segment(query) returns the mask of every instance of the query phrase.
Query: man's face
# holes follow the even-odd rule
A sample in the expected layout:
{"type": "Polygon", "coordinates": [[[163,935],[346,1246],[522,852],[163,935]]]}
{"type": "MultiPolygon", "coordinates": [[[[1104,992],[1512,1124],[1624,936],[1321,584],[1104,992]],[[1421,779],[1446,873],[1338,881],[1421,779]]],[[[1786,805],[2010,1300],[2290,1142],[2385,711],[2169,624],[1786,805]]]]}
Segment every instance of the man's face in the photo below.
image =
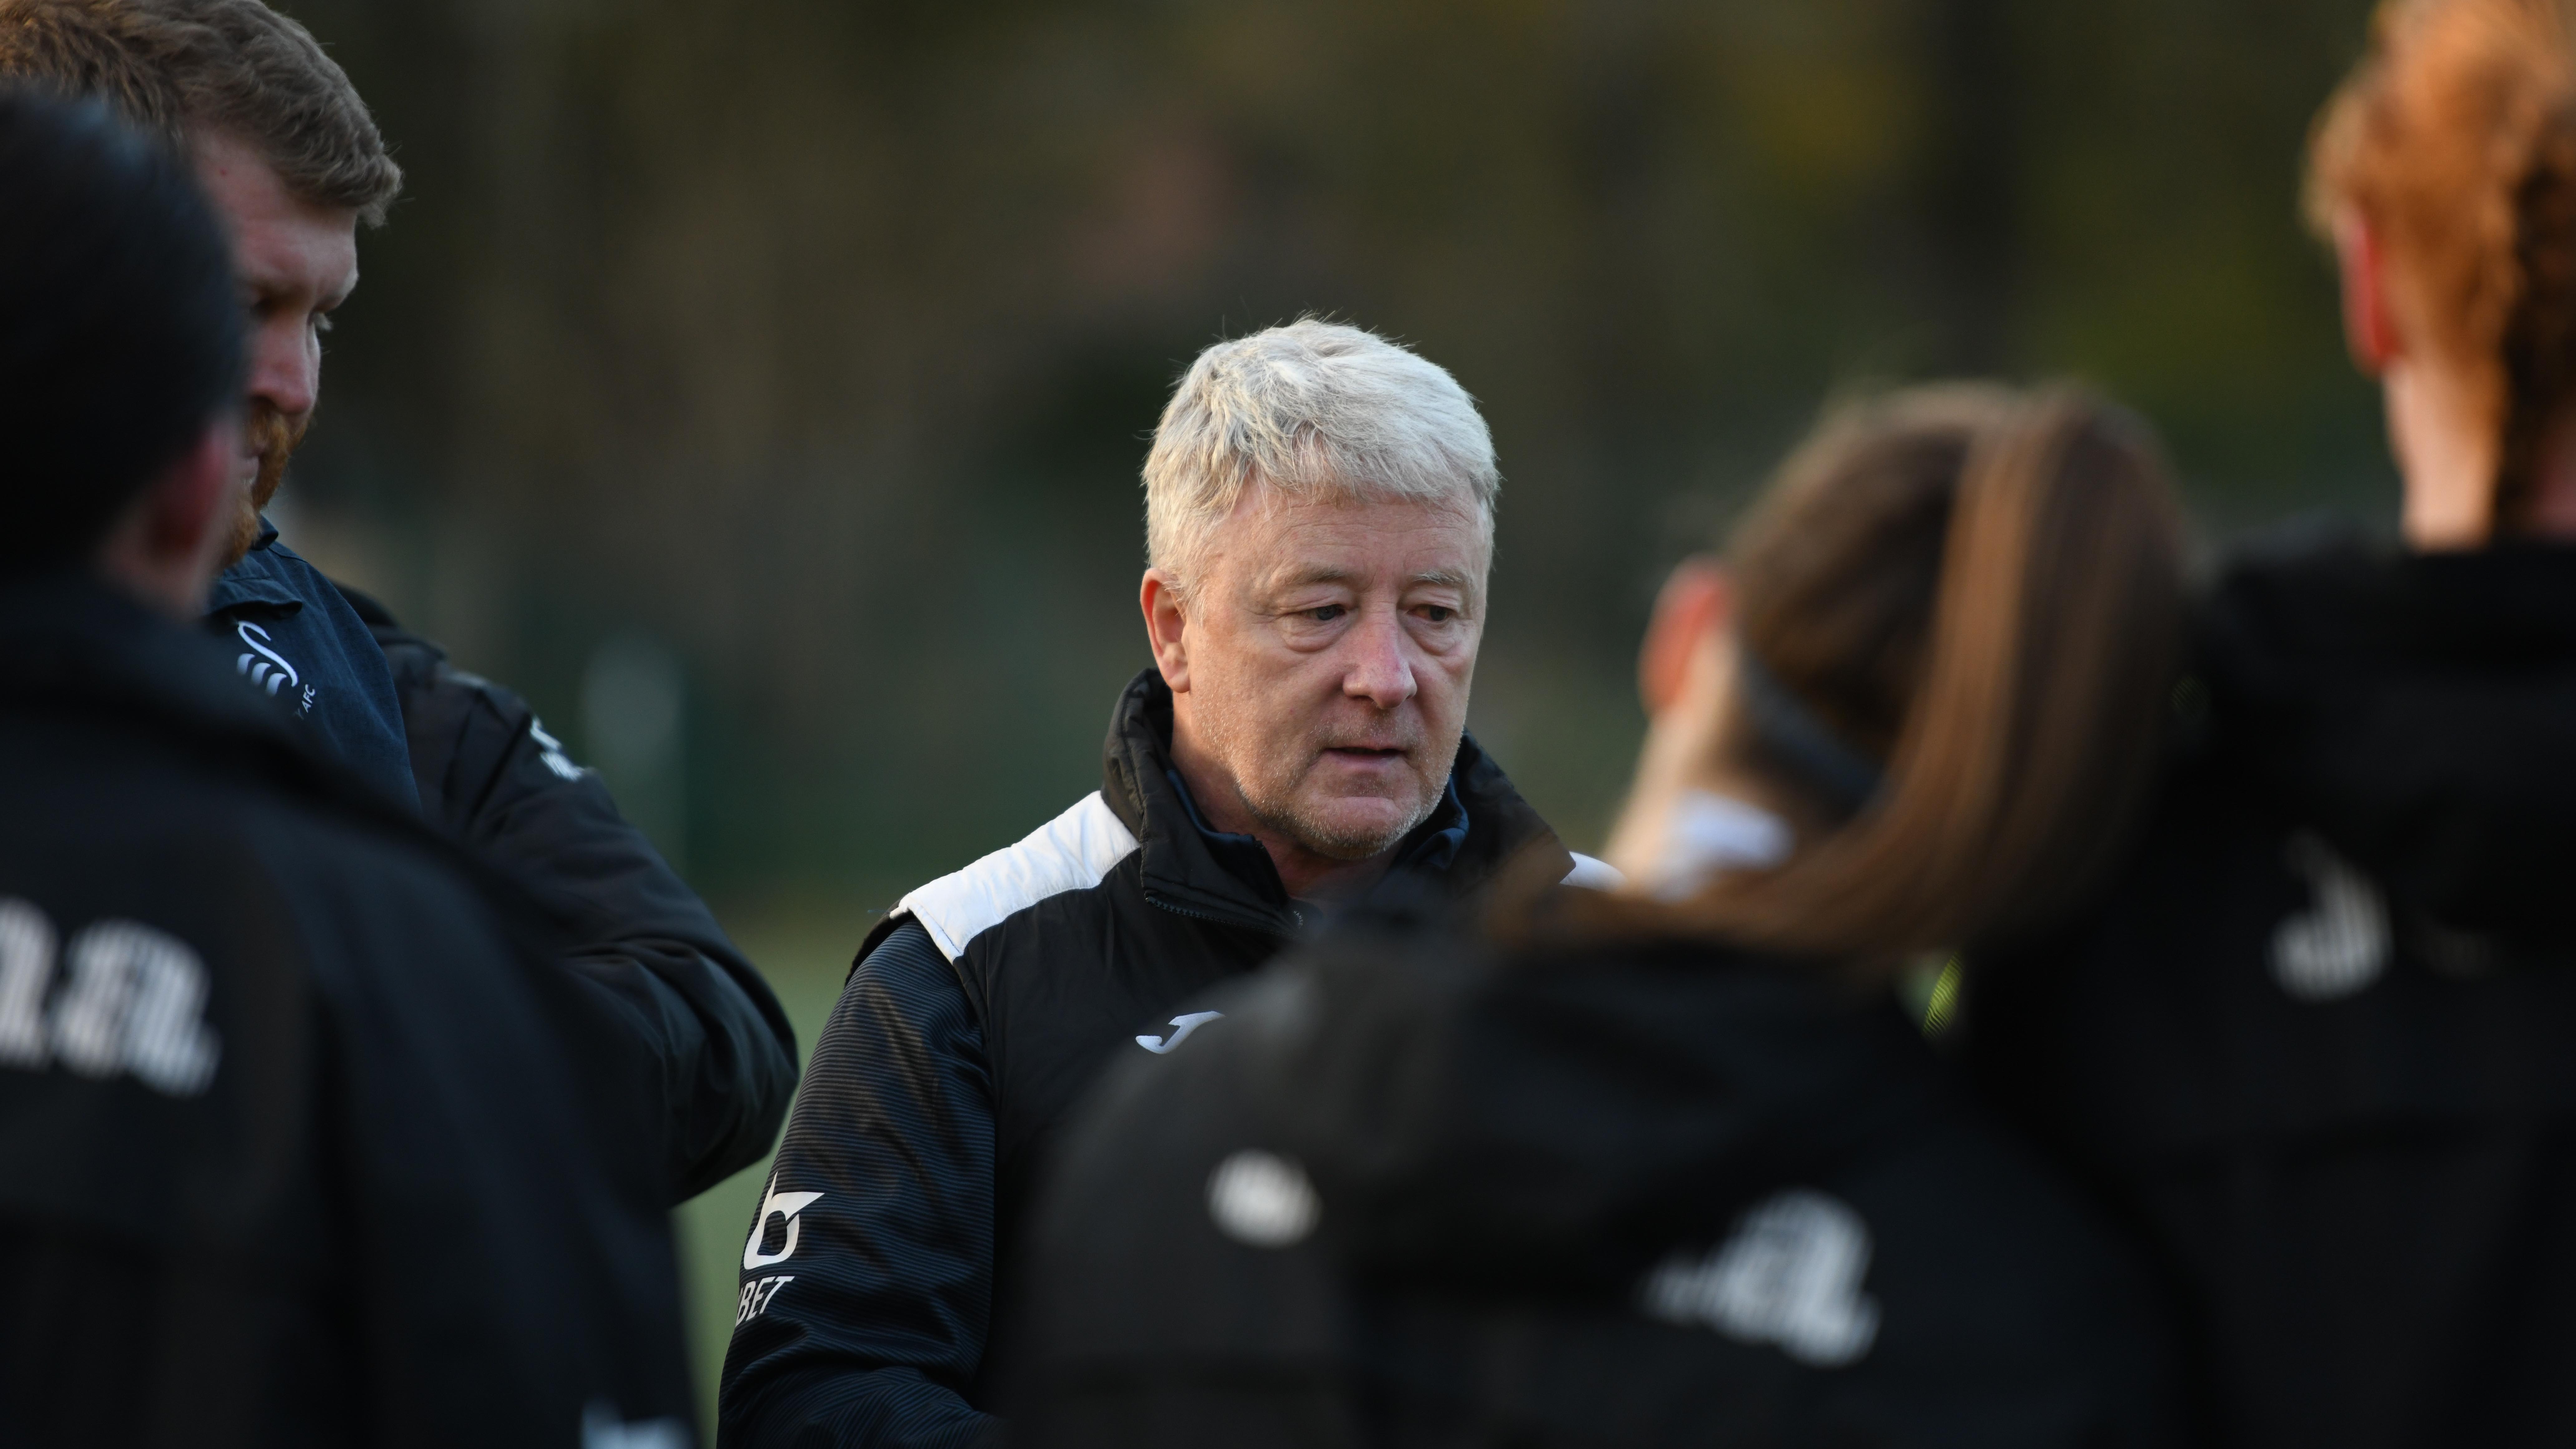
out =
{"type": "Polygon", "coordinates": [[[242,468],[249,487],[227,560],[237,560],[258,534],[258,516],[283,481],[289,456],[309,425],[318,397],[322,334],[329,326],[328,315],[348,297],[358,281],[355,211],[311,203],[291,193],[276,172],[250,144],[221,131],[197,135],[192,144],[197,176],[229,230],[249,332],[249,378],[244,416],[242,468]]]}
{"type": "Polygon", "coordinates": [[[1241,813],[1317,854],[1336,860],[1363,861],[1391,847],[1437,808],[1461,738],[1482,624],[1489,537],[1469,504],[1298,501],[1256,484],[1216,530],[1182,626],[1185,689],[1175,680],[1177,714],[1234,785],[1241,813]]]}

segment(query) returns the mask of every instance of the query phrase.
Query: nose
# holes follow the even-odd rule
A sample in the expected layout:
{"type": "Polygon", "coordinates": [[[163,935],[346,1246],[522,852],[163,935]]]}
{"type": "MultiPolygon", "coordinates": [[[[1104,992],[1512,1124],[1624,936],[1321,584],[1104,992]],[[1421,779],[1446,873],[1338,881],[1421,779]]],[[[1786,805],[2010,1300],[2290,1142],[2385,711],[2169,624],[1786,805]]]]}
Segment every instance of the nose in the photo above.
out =
{"type": "Polygon", "coordinates": [[[1406,652],[1404,629],[1392,610],[1371,610],[1346,639],[1351,652],[1347,661],[1344,688],[1345,696],[1364,698],[1381,711],[1393,709],[1416,695],[1417,683],[1406,652]]]}
{"type": "Polygon", "coordinates": [[[280,317],[260,320],[254,330],[248,392],[253,399],[268,403],[290,420],[298,420],[312,412],[318,400],[319,362],[318,340],[300,318],[280,317]]]}

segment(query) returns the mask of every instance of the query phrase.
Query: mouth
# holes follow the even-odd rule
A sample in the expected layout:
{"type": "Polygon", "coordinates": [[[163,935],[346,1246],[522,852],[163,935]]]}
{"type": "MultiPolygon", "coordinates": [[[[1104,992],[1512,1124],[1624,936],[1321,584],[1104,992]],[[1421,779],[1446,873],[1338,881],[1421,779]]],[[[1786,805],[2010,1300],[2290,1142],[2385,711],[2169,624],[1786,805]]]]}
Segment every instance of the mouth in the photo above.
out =
{"type": "Polygon", "coordinates": [[[1326,748],[1322,753],[1326,756],[1354,763],[1398,761],[1406,757],[1408,751],[1399,747],[1338,746],[1326,748]]]}

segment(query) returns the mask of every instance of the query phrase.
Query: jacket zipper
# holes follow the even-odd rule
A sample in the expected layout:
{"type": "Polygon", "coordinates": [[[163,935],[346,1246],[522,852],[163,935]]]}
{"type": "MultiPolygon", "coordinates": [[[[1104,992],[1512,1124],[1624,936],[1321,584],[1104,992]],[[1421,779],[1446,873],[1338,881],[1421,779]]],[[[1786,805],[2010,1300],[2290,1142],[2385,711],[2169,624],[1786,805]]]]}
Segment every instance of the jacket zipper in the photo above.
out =
{"type": "MultiPolygon", "coordinates": [[[[1269,924],[1254,924],[1239,918],[1223,916],[1179,905],[1156,893],[1148,891],[1144,894],[1148,902],[1163,910],[1184,917],[1232,927],[1260,930],[1280,940],[1293,940],[1293,933],[1280,930],[1269,924]]],[[[1303,914],[1294,912],[1299,926],[1304,926],[1303,914]]]]}

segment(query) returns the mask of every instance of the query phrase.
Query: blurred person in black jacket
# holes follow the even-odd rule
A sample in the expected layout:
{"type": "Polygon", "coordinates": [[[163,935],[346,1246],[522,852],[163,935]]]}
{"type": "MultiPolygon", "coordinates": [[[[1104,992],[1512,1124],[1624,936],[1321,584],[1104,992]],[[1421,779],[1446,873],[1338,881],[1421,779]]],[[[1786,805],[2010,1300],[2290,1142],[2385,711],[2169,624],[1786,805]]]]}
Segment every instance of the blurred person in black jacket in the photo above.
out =
{"type": "Polygon", "coordinates": [[[477,888],[461,855],[304,738],[192,623],[220,564],[251,471],[240,450],[241,317],[222,231],[182,160],[102,107],[0,90],[0,415],[10,529],[0,551],[0,868],[0,1442],[13,1445],[684,1444],[691,1440],[685,1357],[655,1124],[633,1104],[652,1067],[591,994],[529,947],[504,897],[477,888]]]}
{"type": "Polygon", "coordinates": [[[2200,745],[2179,765],[2143,852],[2099,915],[2031,959],[1975,974],[1965,1025],[1989,1088],[2133,1221],[2182,1287],[2204,1438],[2223,1445],[2555,1445],[2576,1442],[2576,923],[2567,906],[2576,867],[2576,348],[2576,60],[2569,7],[2554,0],[2407,0],[2380,9],[2368,55],[2324,111],[2310,152],[2310,215],[2339,257],[2351,351],[2383,387],[2389,439],[2404,482],[2403,545],[2308,525],[2253,543],[2224,564],[2200,614],[2195,671],[2175,703],[2200,724],[2200,745]]]}
{"type": "Polygon", "coordinates": [[[1914,1444],[2101,1446],[2167,1443],[2175,1428],[2163,1315],[2147,1274],[2111,1228],[1977,1107],[1891,989],[1909,963],[2061,919],[2111,866],[2154,771],[2158,711],[2181,646],[2181,526],[2161,466],[2140,424],[2080,394],[1948,387],[1865,403],[1825,426],[1736,535],[1728,563],[1686,562],[1662,594],[1640,664],[1652,729],[1610,858],[1628,880],[1617,892],[1550,891],[1465,930],[1436,908],[1359,917],[1202,1008],[1220,1015],[1165,1057],[1119,1062],[1071,1129],[1033,1223],[1031,1287],[1009,1405],[1017,1442],[1051,1446],[1914,1444]]]}
{"type": "Polygon", "coordinates": [[[796,1082],[793,1030],[769,988],[699,899],[619,811],[595,773],[576,764],[517,694],[448,665],[442,649],[402,628],[380,604],[333,582],[294,553],[262,515],[317,407],[323,332],[357,283],[357,229],[381,224],[403,180],[370,114],[343,72],[300,25],[256,0],[0,0],[0,76],[100,99],[183,148],[229,229],[250,327],[244,456],[256,470],[204,619],[248,676],[366,780],[522,883],[570,927],[566,960],[657,1055],[672,1196],[685,1199],[760,1158],[774,1142],[796,1082]]]}
{"type": "Polygon", "coordinates": [[[1173,1049],[1212,1017],[1194,999],[1264,963],[1326,914],[1387,887],[1475,898],[1515,859],[1554,878],[1582,868],[1463,727],[1484,624],[1498,476],[1487,426],[1458,382],[1437,365],[1359,329],[1308,320],[1209,347],[1174,389],[1145,465],[1149,560],[1139,598],[1156,662],[1125,685],[1109,721],[1101,787],[1026,838],[909,893],[865,944],[816,1052],[743,1255],[738,1317],[721,1388],[720,1428],[727,1445],[966,1445],[991,1430],[997,1342],[1007,1343],[1023,1219],[1039,1162],[1073,1100],[1106,1065],[1173,1049]]]}

